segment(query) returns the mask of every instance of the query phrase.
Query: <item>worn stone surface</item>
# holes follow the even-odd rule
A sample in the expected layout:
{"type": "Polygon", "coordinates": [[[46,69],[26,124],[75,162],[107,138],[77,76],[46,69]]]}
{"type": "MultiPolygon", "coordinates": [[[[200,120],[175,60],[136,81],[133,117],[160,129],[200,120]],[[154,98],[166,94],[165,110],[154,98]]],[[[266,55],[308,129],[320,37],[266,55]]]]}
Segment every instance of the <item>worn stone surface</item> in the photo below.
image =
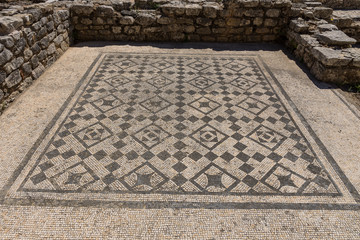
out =
{"type": "Polygon", "coordinates": [[[317,58],[320,61],[325,65],[332,66],[345,66],[349,64],[352,59],[344,57],[341,50],[335,50],[330,48],[322,47],[315,47],[312,49],[312,53],[316,59],[317,58]]]}
{"type": "Polygon", "coordinates": [[[338,30],[338,29],[335,25],[331,24],[320,24],[322,25],[318,25],[318,29],[323,32],[326,31],[331,31],[338,30]]]}
{"type": "Polygon", "coordinates": [[[334,30],[336,31],[328,31],[321,33],[315,35],[318,40],[326,44],[331,45],[348,45],[355,44],[356,42],[356,40],[346,35],[344,32],[334,30]]]}

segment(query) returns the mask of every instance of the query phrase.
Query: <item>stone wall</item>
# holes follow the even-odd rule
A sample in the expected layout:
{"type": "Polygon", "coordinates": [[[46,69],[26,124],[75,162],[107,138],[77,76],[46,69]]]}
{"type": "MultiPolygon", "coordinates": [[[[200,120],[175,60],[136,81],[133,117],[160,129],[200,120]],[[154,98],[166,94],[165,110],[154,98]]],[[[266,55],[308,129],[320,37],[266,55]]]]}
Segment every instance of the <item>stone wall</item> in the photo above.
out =
{"type": "Polygon", "coordinates": [[[333,9],[323,6],[321,2],[298,0],[294,4],[288,0],[218,0],[214,1],[196,0],[179,1],[159,0],[81,0],[82,4],[70,1],[61,1],[45,4],[25,5],[21,6],[15,5],[0,10],[0,114],[7,105],[48,67],[66,51],[72,41],[103,40],[130,41],[179,41],[232,42],[264,42],[287,39],[286,43],[298,58],[302,60],[319,80],[340,83],[351,83],[360,82],[360,48],[352,48],[351,45],[359,41],[357,24],[359,19],[352,22],[333,13],[333,9]],[[347,34],[356,38],[351,38],[347,34]]]}
{"type": "Polygon", "coordinates": [[[355,39],[350,37],[333,24],[328,23],[332,21],[332,9],[318,7],[302,6],[297,5],[297,9],[292,9],[293,18],[290,22],[287,34],[287,45],[294,53],[297,58],[303,61],[318,80],[342,84],[347,83],[356,83],[360,82],[360,49],[351,47],[356,43],[355,39]]]}
{"type": "Polygon", "coordinates": [[[16,7],[9,9],[5,9],[1,11],[0,24],[0,112],[13,100],[17,94],[25,89],[30,83],[36,79],[53,63],[67,50],[70,44],[70,39],[71,31],[69,19],[70,14],[68,9],[57,9],[50,5],[38,5],[34,6],[16,7]]]}
{"type": "Polygon", "coordinates": [[[333,12],[332,21],[332,23],[345,33],[350,36],[357,40],[358,43],[360,43],[360,8],[359,6],[359,10],[348,10],[344,11],[342,10],[338,10],[333,12]]]}
{"type": "Polygon", "coordinates": [[[137,10],[130,4],[95,5],[91,4],[85,5],[73,5],[71,8],[71,20],[75,29],[74,35],[76,40],[80,41],[89,40],[153,41],[206,41],[229,42],[262,42],[273,41],[279,38],[280,34],[286,29],[291,2],[287,0],[266,1],[252,0],[228,0],[220,2],[203,2],[196,4],[192,3],[176,2],[155,6],[153,10],[137,10]]]}

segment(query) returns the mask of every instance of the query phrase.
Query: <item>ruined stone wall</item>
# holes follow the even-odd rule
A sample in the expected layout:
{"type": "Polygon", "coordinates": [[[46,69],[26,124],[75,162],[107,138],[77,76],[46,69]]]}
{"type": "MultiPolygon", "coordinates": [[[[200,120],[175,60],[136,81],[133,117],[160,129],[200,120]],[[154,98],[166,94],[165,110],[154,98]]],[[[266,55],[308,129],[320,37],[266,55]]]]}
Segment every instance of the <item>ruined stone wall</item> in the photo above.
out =
{"type": "Polygon", "coordinates": [[[297,5],[293,7],[292,11],[293,18],[290,22],[287,34],[287,45],[294,53],[297,58],[304,62],[317,79],[322,81],[342,84],[347,83],[356,83],[360,82],[360,49],[351,47],[356,43],[356,39],[350,37],[333,24],[332,13],[332,9],[317,6],[315,7],[297,5]]]}
{"type": "Polygon", "coordinates": [[[89,40],[110,40],[133,41],[206,41],[229,42],[262,42],[273,41],[279,38],[280,34],[286,29],[288,18],[288,14],[291,4],[290,0],[261,1],[257,0],[231,0],[220,2],[203,2],[198,4],[194,4],[181,2],[175,2],[162,5],[153,10],[137,10],[130,5],[75,5],[71,6],[71,20],[75,29],[74,35],[76,40],[80,41],[89,40]]]}
{"type": "Polygon", "coordinates": [[[223,42],[264,42],[273,41],[283,37],[287,38],[286,43],[298,58],[305,62],[315,76],[322,81],[342,83],[354,83],[360,81],[360,49],[350,47],[357,42],[358,30],[352,27],[356,23],[348,24],[350,30],[341,25],[345,20],[335,15],[332,9],[322,6],[321,2],[298,0],[296,4],[288,0],[233,0],[211,1],[193,0],[189,1],[145,0],[138,1],[128,0],[83,0],[83,4],[62,1],[44,4],[17,6],[15,5],[0,11],[0,114],[19,92],[23,91],[32,81],[36,79],[54,62],[66,51],[72,41],[103,40],[130,41],[184,41],[223,42]],[[144,2],[143,8],[139,9],[138,2],[144,2]],[[349,37],[346,33],[356,38],[349,37]]]}
{"type": "Polygon", "coordinates": [[[359,6],[359,10],[350,10],[344,11],[342,10],[334,11],[332,17],[332,23],[338,27],[338,28],[351,37],[352,37],[357,40],[358,43],[360,43],[360,8],[359,6]]]}
{"type": "Polygon", "coordinates": [[[9,9],[5,9],[1,11],[0,24],[0,112],[14,99],[17,94],[25,89],[30,83],[36,79],[53,63],[68,49],[70,42],[71,29],[69,19],[70,14],[68,9],[57,9],[50,5],[35,5],[37,6],[20,7],[20,6],[9,9]]]}

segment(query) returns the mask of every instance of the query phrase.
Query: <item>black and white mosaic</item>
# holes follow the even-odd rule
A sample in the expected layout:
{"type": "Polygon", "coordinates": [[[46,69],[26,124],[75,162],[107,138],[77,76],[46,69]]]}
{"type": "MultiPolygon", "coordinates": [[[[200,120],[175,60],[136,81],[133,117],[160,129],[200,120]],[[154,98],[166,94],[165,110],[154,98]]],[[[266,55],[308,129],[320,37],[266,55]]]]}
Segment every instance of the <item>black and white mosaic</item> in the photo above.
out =
{"type": "Polygon", "coordinates": [[[87,84],[57,130],[24,176],[16,191],[24,193],[98,194],[105,193],[121,194],[190,195],[235,196],[341,196],[339,189],[328,170],[323,165],[267,78],[253,56],[232,56],[202,55],[198,56],[155,54],[130,54],[110,53],[105,55],[97,70],[87,84]]]}

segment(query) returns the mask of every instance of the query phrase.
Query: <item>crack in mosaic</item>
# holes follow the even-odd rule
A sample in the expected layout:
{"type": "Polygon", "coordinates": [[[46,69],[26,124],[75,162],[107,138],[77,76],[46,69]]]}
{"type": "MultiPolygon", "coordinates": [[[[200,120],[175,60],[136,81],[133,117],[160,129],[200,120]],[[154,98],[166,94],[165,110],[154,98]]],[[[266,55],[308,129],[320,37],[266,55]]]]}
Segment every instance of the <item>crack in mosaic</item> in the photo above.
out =
{"type": "Polygon", "coordinates": [[[105,58],[43,154],[21,185],[20,190],[26,192],[72,192],[93,193],[91,192],[186,194],[236,195],[263,195],[330,196],[341,195],[328,173],[322,166],[298,127],[289,115],[277,94],[270,85],[253,57],[239,56],[180,56],[158,55],[106,54],[105,58]]]}

